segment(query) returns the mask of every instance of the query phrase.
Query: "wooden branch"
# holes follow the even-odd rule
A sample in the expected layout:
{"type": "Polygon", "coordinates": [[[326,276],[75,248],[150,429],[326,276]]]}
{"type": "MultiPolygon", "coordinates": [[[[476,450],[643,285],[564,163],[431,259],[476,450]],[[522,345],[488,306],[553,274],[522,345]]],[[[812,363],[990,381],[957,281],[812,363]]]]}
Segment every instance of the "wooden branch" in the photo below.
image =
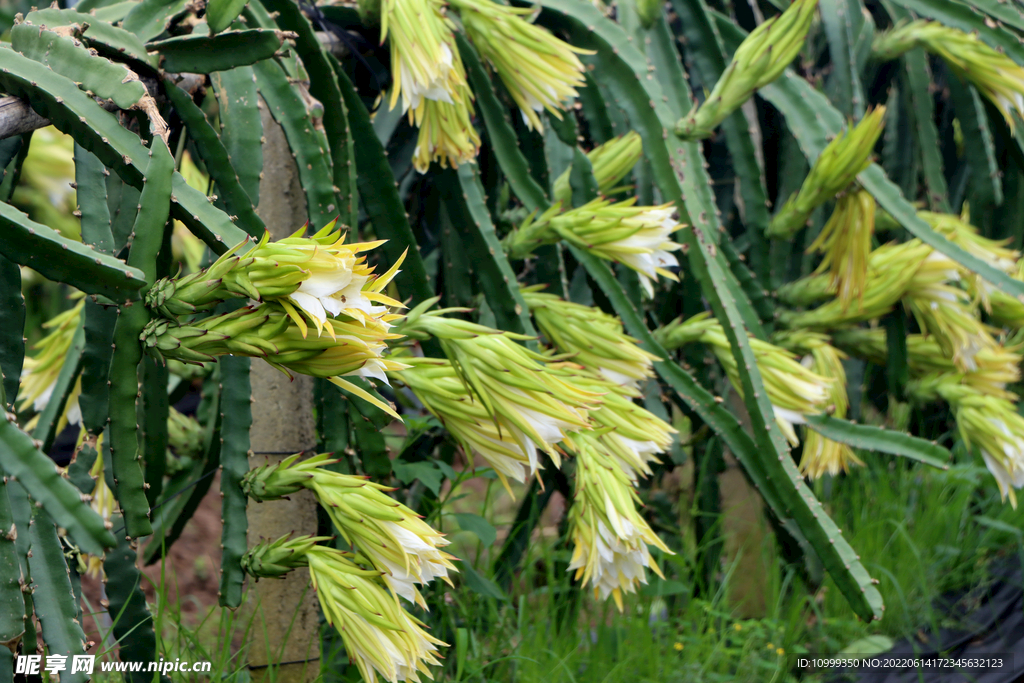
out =
{"type": "MultiPolygon", "coordinates": [[[[50,125],[50,121],[36,113],[27,102],[17,97],[0,97],[0,139],[6,138],[30,132],[50,125]]],[[[176,81],[176,85],[190,94],[194,94],[196,90],[204,84],[206,76],[198,74],[170,75],[176,81]]],[[[159,92],[157,80],[149,78],[142,78],[150,92],[159,92]]],[[[119,110],[110,100],[99,102],[104,109],[111,112],[119,110]]]]}

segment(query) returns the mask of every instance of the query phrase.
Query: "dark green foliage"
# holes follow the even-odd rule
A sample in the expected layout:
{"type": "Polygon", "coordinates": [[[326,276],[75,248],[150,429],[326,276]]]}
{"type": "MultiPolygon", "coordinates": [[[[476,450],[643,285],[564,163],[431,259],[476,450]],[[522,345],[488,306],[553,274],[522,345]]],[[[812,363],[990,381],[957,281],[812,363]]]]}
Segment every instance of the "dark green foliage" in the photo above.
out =
{"type": "MultiPolygon", "coordinates": [[[[112,520],[119,530],[117,547],[108,552],[104,560],[104,572],[106,576],[106,589],[109,602],[108,611],[114,623],[113,632],[121,647],[120,654],[122,661],[159,661],[153,624],[153,617],[148,608],[142,588],[142,575],[136,564],[136,547],[125,535],[123,520],[115,515],[112,520]]],[[[148,683],[154,679],[153,675],[134,673],[127,678],[132,683],[148,683]]]]}
{"type": "MultiPolygon", "coordinates": [[[[5,482],[0,485],[0,528],[9,530],[0,535],[0,642],[13,642],[23,631],[24,602],[20,585],[22,575],[14,536],[10,534],[9,529],[15,528],[13,516],[8,495],[8,486],[5,482]]],[[[0,681],[13,681],[13,653],[6,647],[0,650],[0,667],[9,667],[0,669],[0,681]]]]}
{"type": "Polygon", "coordinates": [[[222,507],[222,550],[219,604],[233,608],[241,604],[244,573],[238,561],[247,550],[246,497],[240,486],[241,480],[249,470],[249,431],[252,421],[250,405],[251,390],[249,378],[250,358],[228,357],[221,362],[221,434],[220,456],[222,507]]]}
{"type": "MultiPolygon", "coordinates": [[[[48,653],[66,655],[69,662],[75,654],[85,654],[85,634],[82,627],[80,609],[72,584],[70,571],[64,557],[64,551],[53,521],[44,509],[35,508],[28,528],[31,545],[29,561],[32,579],[34,607],[44,633],[48,653]]],[[[83,672],[71,676],[69,668],[66,680],[83,683],[89,679],[83,672]]]]}
{"type": "MultiPolygon", "coordinates": [[[[214,73],[210,77],[218,102],[218,114],[220,122],[220,137],[237,180],[247,195],[253,208],[259,204],[259,187],[263,166],[261,139],[263,135],[263,128],[258,105],[258,96],[254,73],[251,67],[240,67],[235,69],[214,73]]],[[[247,227],[246,231],[252,234],[255,229],[247,227]]]]}
{"type": "Polygon", "coordinates": [[[17,264],[0,255],[0,372],[3,378],[3,388],[6,398],[6,405],[12,405],[16,402],[25,352],[24,336],[25,312],[25,302],[21,290],[21,272],[17,264]]]}
{"type": "Polygon", "coordinates": [[[5,233],[4,240],[0,241],[0,254],[16,264],[31,267],[50,279],[66,282],[88,293],[100,294],[115,300],[129,300],[137,297],[139,288],[144,284],[143,273],[131,265],[62,236],[54,230],[31,220],[24,214],[6,203],[0,203],[0,227],[5,233]]]}
{"type": "Polygon", "coordinates": [[[281,48],[284,37],[280,31],[258,29],[219,33],[214,36],[191,35],[171,38],[150,43],[146,49],[159,53],[160,68],[171,73],[208,73],[230,70],[239,67],[251,65],[270,58],[281,48]]]}
{"type": "Polygon", "coordinates": [[[84,551],[94,554],[102,554],[104,547],[113,547],[114,538],[104,526],[102,518],[89,507],[82,505],[80,492],[57,472],[52,461],[35,447],[30,437],[5,417],[0,426],[0,468],[9,475],[16,477],[18,482],[31,496],[44,505],[50,516],[62,527],[68,530],[74,540],[84,551]]]}
{"type": "Polygon", "coordinates": [[[243,188],[238,173],[233,167],[231,157],[221,139],[207,121],[202,111],[192,100],[188,94],[169,83],[166,90],[178,114],[186,125],[189,135],[195,143],[204,163],[217,187],[220,197],[229,213],[238,218],[243,229],[252,236],[258,239],[266,229],[264,223],[255,213],[252,200],[243,188]]]}

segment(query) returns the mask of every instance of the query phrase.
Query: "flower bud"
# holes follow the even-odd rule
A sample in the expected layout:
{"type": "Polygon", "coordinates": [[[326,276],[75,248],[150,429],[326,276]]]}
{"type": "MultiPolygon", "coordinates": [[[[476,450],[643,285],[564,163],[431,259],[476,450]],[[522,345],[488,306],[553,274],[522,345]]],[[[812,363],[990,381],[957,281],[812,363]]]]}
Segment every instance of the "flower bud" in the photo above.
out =
{"type": "Polygon", "coordinates": [[[483,58],[492,65],[518,106],[528,128],[540,131],[544,129],[538,114],[545,110],[560,119],[565,106],[578,95],[576,88],[584,86],[583,65],[574,53],[587,53],[560,40],[546,30],[524,19],[534,13],[534,8],[516,8],[488,0],[452,0],[452,4],[457,8],[466,32],[483,58]]]}
{"type": "Polygon", "coordinates": [[[672,204],[649,207],[635,206],[635,197],[618,203],[600,197],[583,206],[560,213],[561,206],[557,204],[539,216],[531,217],[507,239],[511,258],[523,258],[538,246],[563,240],[598,257],[623,264],[641,275],[641,284],[649,296],[653,296],[653,284],[659,275],[678,282],[678,276],[667,268],[678,267],[678,261],[670,252],[680,249],[681,245],[671,241],[671,236],[683,226],[674,219],[675,210],[672,204]]]}
{"type": "Polygon", "coordinates": [[[456,88],[465,84],[465,77],[453,34],[454,23],[444,15],[444,3],[439,0],[382,0],[380,41],[389,40],[391,51],[391,65],[394,85],[390,97],[389,108],[393,109],[401,97],[404,111],[419,109],[423,100],[452,103],[456,88]]]}
{"type": "Polygon", "coordinates": [[[241,558],[240,563],[244,571],[255,578],[278,578],[299,567],[307,566],[307,553],[318,541],[328,541],[331,537],[322,537],[302,536],[294,538],[289,534],[272,541],[263,541],[252,548],[241,558]]]}
{"type": "MultiPolygon", "coordinates": [[[[829,344],[826,335],[807,331],[780,332],[773,340],[782,347],[799,354],[805,354],[801,363],[814,373],[831,380],[828,399],[831,415],[837,418],[846,418],[849,402],[846,387],[846,373],[841,361],[848,356],[829,344]]],[[[863,465],[848,445],[826,438],[808,425],[800,465],[801,472],[815,480],[826,473],[832,476],[848,471],[850,464],[863,465]]]]}
{"type": "MultiPolygon", "coordinates": [[[[814,309],[801,312],[784,311],[779,318],[790,329],[802,328],[831,329],[881,317],[893,309],[907,290],[918,270],[932,252],[931,248],[917,240],[899,244],[886,244],[871,252],[868,262],[868,275],[857,307],[847,309],[839,300],[832,300],[814,309]]],[[[820,290],[818,285],[805,284],[801,286],[813,291],[820,290]]],[[[821,274],[797,282],[805,282],[809,279],[824,278],[821,274]]]]}
{"type": "Polygon", "coordinates": [[[782,14],[766,21],[749,34],[736,51],[731,62],[703,103],[678,121],[675,134],[683,139],[692,140],[710,137],[716,127],[745,102],[754,92],[775,80],[800,52],[814,16],[817,0],[796,0],[782,14]]]}
{"type": "Polygon", "coordinates": [[[429,635],[422,623],[402,609],[397,600],[392,598],[372,572],[361,570],[341,552],[325,546],[314,546],[306,552],[310,577],[326,621],[337,629],[342,638],[346,654],[356,665],[365,682],[373,683],[378,673],[387,681],[420,681],[419,674],[432,678],[428,665],[438,665],[437,648],[446,644],[429,635]]]}
{"type": "MultiPolygon", "coordinates": [[[[1007,386],[1020,382],[1022,358],[1020,346],[997,345],[980,349],[974,357],[976,368],[969,372],[962,372],[952,358],[944,353],[935,335],[908,334],[906,338],[907,362],[911,377],[917,378],[935,374],[957,376],[958,382],[986,395],[1015,400],[1015,394],[1006,390],[1007,386]]],[[[888,352],[885,330],[880,328],[872,329],[857,328],[833,332],[833,341],[848,352],[881,366],[886,365],[888,352]]]]}
{"type": "Polygon", "coordinates": [[[170,405],[168,419],[168,447],[174,451],[178,457],[193,457],[199,455],[203,448],[204,430],[202,426],[195,418],[186,416],[170,405]]]}
{"type": "Polygon", "coordinates": [[[419,173],[426,173],[432,161],[438,161],[443,168],[451,167],[455,168],[464,163],[473,162],[479,150],[480,139],[476,129],[471,122],[472,111],[472,95],[468,87],[460,87],[461,96],[459,100],[453,103],[430,100],[425,100],[421,103],[418,118],[419,129],[417,146],[414,151],[413,160],[414,166],[419,173]]]}
{"type": "Polygon", "coordinates": [[[622,594],[634,592],[638,584],[647,582],[645,568],[650,567],[661,577],[661,573],[647,546],[652,545],[666,553],[673,554],[637,511],[640,501],[630,484],[629,478],[598,441],[594,432],[585,431],[572,434],[566,440],[566,444],[576,457],[575,493],[569,511],[570,534],[574,547],[569,570],[576,570],[575,578],[593,587],[595,597],[603,600],[612,595],[619,610],[623,609],[622,594]]]}
{"type": "Polygon", "coordinates": [[[653,364],[658,358],[640,348],[637,341],[625,334],[620,320],[595,308],[569,302],[551,294],[543,293],[536,288],[523,288],[522,294],[542,333],[562,353],[571,355],[573,361],[597,372],[610,381],[626,387],[636,388],[640,381],[654,376],[653,364]]]}
{"type": "MultiPolygon", "coordinates": [[[[610,195],[622,190],[617,186],[642,158],[643,152],[642,141],[636,130],[608,141],[587,153],[600,195],[610,195]]],[[[572,202],[572,190],[570,184],[571,168],[565,170],[553,183],[553,199],[567,208],[572,202]]]]}
{"type": "Polygon", "coordinates": [[[277,464],[258,467],[247,473],[241,484],[243,491],[258,501],[283,497],[304,488],[311,489],[345,540],[383,572],[383,578],[394,593],[427,608],[414,583],[425,584],[437,576],[447,581],[447,571],[456,569],[451,562],[453,557],[439,550],[449,542],[411,510],[385,494],[392,489],[371,482],[365,477],[342,474],[328,470],[325,466],[336,463],[325,453],[297,463],[300,453],[277,464]]]}
{"type": "Polygon", "coordinates": [[[326,379],[396,417],[394,409],[357,386],[344,380],[344,376],[372,377],[387,382],[387,371],[403,369],[404,365],[382,356],[387,349],[386,342],[401,336],[387,331],[390,322],[400,316],[386,315],[370,323],[328,318],[325,327],[329,327],[330,335],[308,339],[291,317],[276,305],[268,303],[202,319],[190,324],[176,324],[164,319],[153,319],[144,329],[140,337],[145,347],[158,358],[169,358],[191,363],[203,363],[228,354],[263,358],[270,364],[288,374],[292,371],[326,379]]]}
{"type": "Polygon", "coordinates": [[[381,245],[384,241],[344,244],[344,235],[334,229],[337,221],[333,221],[311,237],[300,237],[301,230],[290,237],[271,242],[268,233],[254,246],[237,255],[247,242],[240,243],[219,258],[209,267],[183,278],[165,278],[156,282],[146,295],[146,305],[171,318],[190,315],[213,308],[218,302],[239,296],[259,301],[277,300],[305,334],[307,318],[321,334],[329,316],[342,317],[368,323],[378,322],[388,314],[387,306],[402,307],[400,303],[381,293],[397,272],[402,259],[382,276],[376,276],[360,254],[381,245]]]}
{"type": "Polygon", "coordinates": [[[907,309],[914,315],[921,329],[933,335],[945,355],[952,358],[959,368],[966,371],[977,370],[976,356],[980,350],[994,348],[996,343],[991,333],[992,329],[982,323],[970,303],[968,294],[964,290],[946,283],[959,280],[963,269],[949,258],[937,252],[931,252],[920,265],[909,283],[903,298],[907,309]]]}
{"type": "MultiPolygon", "coordinates": [[[[977,229],[969,223],[969,215],[958,216],[949,214],[920,211],[916,214],[924,220],[936,231],[961,248],[996,269],[1011,275],[1017,271],[1017,262],[1020,257],[1020,252],[1005,247],[1009,240],[992,240],[979,235],[977,229]]],[[[971,272],[964,272],[965,284],[975,300],[987,311],[991,312],[990,299],[994,292],[999,291],[978,274],[971,272]]]]}
{"type": "MultiPolygon", "coordinates": [[[[815,373],[800,364],[793,353],[762,340],[751,338],[750,344],[777,423],[789,442],[794,446],[800,444],[792,425],[806,423],[804,415],[824,413],[828,407],[832,380],[815,373]]],[[[684,322],[680,318],[658,330],[655,335],[666,349],[674,349],[693,342],[699,342],[710,346],[735,390],[742,396],[743,390],[737,363],[730,344],[719,322],[704,312],[684,322]]]]}
{"type": "MultiPolygon", "coordinates": [[[[21,373],[18,411],[24,411],[30,407],[38,414],[25,424],[24,428],[30,431],[38,421],[38,415],[47,407],[66,359],[70,352],[75,335],[82,322],[85,299],[81,293],[76,293],[72,298],[78,298],[78,303],[44,323],[42,327],[50,332],[32,346],[35,356],[25,356],[21,373]]],[[[81,393],[81,377],[79,377],[68,396],[57,426],[57,434],[68,424],[80,424],[81,412],[78,400],[81,393]]]]}
{"type": "MultiPolygon", "coordinates": [[[[402,357],[409,368],[394,374],[397,379],[410,388],[426,409],[443,423],[448,433],[457,440],[468,457],[479,456],[491,466],[509,493],[513,495],[507,478],[522,482],[542,467],[537,456],[537,445],[500,414],[491,416],[480,400],[474,396],[449,361],[444,359],[412,358],[402,357]]],[[[529,415],[540,422],[547,417],[538,415],[529,415]]]]}
{"type": "Polygon", "coordinates": [[[1004,54],[988,46],[974,33],[969,34],[933,21],[920,20],[907,23],[892,30],[875,35],[872,47],[873,54],[880,60],[891,60],[918,46],[942,58],[957,76],[975,86],[981,94],[991,101],[1002,114],[1011,130],[1015,127],[1013,113],[1024,116],[1024,69],[1004,54]]]}
{"type": "Polygon", "coordinates": [[[840,134],[827,145],[811,168],[800,189],[789,198],[773,218],[767,233],[771,238],[788,239],[805,226],[812,212],[819,206],[830,200],[845,189],[855,180],[856,176],[870,165],[872,150],[884,127],[885,107],[879,106],[869,113],[855,126],[840,134]]]}
{"type": "Polygon", "coordinates": [[[829,273],[829,289],[836,292],[839,302],[846,309],[855,299],[862,300],[868,273],[868,265],[871,249],[871,239],[874,229],[875,199],[863,189],[844,194],[838,201],[831,217],[816,240],[810,246],[808,251],[819,251],[825,255],[815,273],[829,273]]]}

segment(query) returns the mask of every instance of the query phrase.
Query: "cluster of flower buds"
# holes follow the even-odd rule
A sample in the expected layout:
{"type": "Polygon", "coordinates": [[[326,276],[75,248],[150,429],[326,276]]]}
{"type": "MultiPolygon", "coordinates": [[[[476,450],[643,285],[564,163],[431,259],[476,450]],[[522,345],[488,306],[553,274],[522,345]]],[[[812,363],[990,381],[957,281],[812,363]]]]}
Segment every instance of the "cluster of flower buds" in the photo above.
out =
{"type": "Polygon", "coordinates": [[[492,420],[503,418],[502,425],[510,431],[513,439],[528,455],[532,474],[536,467],[536,449],[543,450],[558,463],[559,456],[555,446],[570,431],[588,428],[588,410],[600,403],[601,395],[575,386],[550,368],[551,359],[515,342],[530,337],[497,330],[443,315],[459,309],[426,310],[437,301],[432,298],[410,312],[398,331],[413,338],[433,337],[439,340],[453,366],[474,397],[479,400],[492,420]]]}
{"type": "Polygon", "coordinates": [[[641,396],[635,382],[649,376],[653,357],[638,349],[635,341],[624,335],[619,321],[596,310],[527,288],[523,293],[548,339],[555,343],[560,354],[531,352],[516,342],[530,338],[443,316],[454,309],[427,312],[434,299],[412,310],[397,330],[413,338],[432,337],[440,341],[450,360],[401,356],[409,367],[394,374],[471,454],[479,455],[491,465],[508,488],[508,477],[521,482],[539,470],[538,450],[544,450],[561,467],[559,445],[577,455],[577,495],[571,511],[575,549],[572,569],[603,598],[613,595],[621,608],[622,592],[631,592],[644,578],[651,559],[647,543],[668,550],[644,522],[635,505],[630,483],[651,473],[650,463],[670,447],[675,429],[631,400],[641,396]],[[596,340],[587,340],[572,331],[572,327],[596,329],[596,340]]]}
{"type": "Polygon", "coordinates": [[[940,398],[948,402],[955,412],[958,429],[967,447],[977,447],[987,467],[995,478],[1003,499],[1009,497],[1014,509],[1017,503],[1014,489],[1024,487],[1024,420],[1011,399],[986,393],[961,381],[963,376],[953,373],[936,373],[911,381],[907,388],[909,394],[922,401],[940,398]]]}
{"type": "Polygon", "coordinates": [[[187,416],[170,405],[168,417],[168,447],[173,450],[177,457],[194,457],[200,454],[203,448],[204,430],[202,425],[193,417],[187,416]]]}
{"type": "MultiPolygon", "coordinates": [[[[586,156],[590,162],[599,193],[604,196],[615,194],[624,188],[619,187],[619,184],[641,159],[643,154],[642,141],[638,132],[632,131],[595,147],[586,156]]],[[[570,206],[572,202],[572,189],[570,183],[571,168],[567,168],[554,182],[552,197],[564,206],[570,206]]]]}
{"type": "Polygon", "coordinates": [[[481,142],[471,122],[473,96],[466,80],[465,69],[455,42],[453,21],[445,15],[445,4],[440,0],[383,0],[381,10],[381,41],[389,39],[394,85],[390,97],[390,109],[394,108],[400,98],[411,123],[419,127],[419,137],[413,163],[419,172],[425,172],[433,159],[454,166],[474,159],[481,142]]]}
{"type": "MultiPolygon", "coordinates": [[[[25,356],[20,382],[18,411],[24,411],[30,407],[38,414],[25,424],[25,429],[31,430],[37,421],[39,414],[50,400],[66,358],[70,352],[75,336],[81,325],[85,299],[77,292],[78,302],[71,308],[59,314],[42,325],[49,333],[33,346],[36,356],[25,356]]],[[[79,377],[68,396],[64,410],[58,421],[57,434],[68,424],[80,424],[81,412],[78,400],[81,393],[81,378],[79,377]]]]}
{"type": "Polygon", "coordinates": [[[863,298],[868,272],[868,263],[872,247],[871,240],[874,231],[875,201],[871,194],[861,189],[843,194],[837,202],[833,213],[816,240],[809,246],[809,251],[819,251],[823,253],[823,258],[815,273],[829,273],[828,289],[836,292],[837,299],[846,310],[854,300],[863,298]]]}
{"type": "Polygon", "coordinates": [[[656,206],[637,206],[635,197],[618,203],[600,197],[580,207],[563,211],[559,202],[540,215],[529,217],[506,241],[511,258],[524,258],[538,246],[564,240],[600,258],[621,263],[641,275],[641,283],[648,295],[653,296],[653,284],[659,275],[678,282],[678,276],[667,268],[678,267],[678,261],[671,252],[680,249],[681,245],[671,240],[672,235],[684,226],[675,220],[675,207],[671,204],[656,206]]]}
{"type": "Polygon", "coordinates": [[[452,0],[452,5],[457,8],[465,31],[480,53],[494,68],[522,113],[523,119],[528,127],[540,131],[544,128],[537,114],[545,110],[561,120],[561,112],[578,94],[576,89],[584,85],[583,66],[576,54],[590,52],[572,46],[560,40],[544,29],[525,19],[534,13],[534,8],[516,8],[488,0],[452,0]]]}
{"type": "Polygon", "coordinates": [[[676,429],[631,400],[640,397],[640,392],[636,389],[615,384],[585,368],[570,365],[569,370],[577,385],[589,390],[602,393],[602,405],[590,412],[592,434],[607,455],[613,459],[631,482],[635,483],[639,476],[647,477],[652,473],[649,463],[658,461],[657,455],[670,449],[676,429]]]}
{"type": "Polygon", "coordinates": [[[327,623],[336,628],[341,635],[346,652],[367,683],[376,683],[378,674],[391,683],[402,681],[420,682],[420,674],[432,679],[428,666],[440,664],[436,656],[437,648],[446,644],[429,635],[421,622],[404,610],[380,580],[381,572],[374,569],[366,569],[355,562],[353,555],[317,543],[329,538],[307,536],[292,538],[286,536],[274,541],[264,541],[250,550],[242,559],[242,567],[253,577],[279,577],[299,567],[308,567],[311,580],[327,623]]]}
{"type": "MultiPolygon", "coordinates": [[[[806,423],[805,415],[827,412],[834,380],[811,371],[800,363],[792,352],[753,337],[750,342],[761,377],[772,405],[776,421],[788,441],[795,446],[800,444],[793,425],[806,423]]],[[[742,395],[742,387],[737,363],[730,344],[719,322],[704,312],[684,321],[678,319],[656,331],[655,336],[666,349],[675,349],[689,343],[698,342],[709,346],[722,366],[734,389],[742,395]]]]}
{"type": "Polygon", "coordinates": [[[1024,69],[1003,53],[985,44],[976,33],[967,33],[933,21],[920,20],[910,22],[875,36],[872,46],[873,55],[880,60],[892,60],[918,46],[942,58],[949,67],[962,79],[972,84],[999,109],[1012,131],[1014,127],[1014,111],[1024,117],[1024,69]]]}
{"type": "Polygon", "coordinates": [[[628,387],[636,388],[640,381],[653,376],[653,363],[658,357],[638,347],[637,341],[624,333],[622,323],[617,318],[597,309],[564,300],[557,296],[539,291],[540,287],[522,288],[522,294],[540,330],[551,344],[564,354],[570,354],[573,361],[595,370],[610,381],[628,387]]]}
{"type": "Polygon", "coordinates": [[[401,307],[400,303],[381,292],[398,271],[401,260],[382,276],[376,276],[361,254],[382,245],[383,241],[345,244],[345,236],[336,228],[336,219],[310,237],[301,237],[304,227],[286,239],[270,242],[269,233],[242,255],[235,253],[248,243],[243,242],[223,255],[211,266],[186,277],[161,279],[146,293],[146,305],[169,317],[186,316],[212,308],[221,301],[241,297],[260,302],[276,301],[286,310],[305,335],[308,319],[322,333],[330,316],[346,316],[363,324],[388,326],[388,306],[401,307]]]}
{"type": "Polygon", "coordinates": [[[687,140],[709,138],[715,128],[752,96],[754,92],[777,79],[800,52],[814,17],[817,0],[796,0],[782,14],[763,23],[750,33],[736,51],[731,62],[703,103],[686,114],[676,125],[676,135],[687,140]]]}
{"type": "MultiPolygon", "coordinates": [[[[979,235],[977,229],[969,223],[969,215],[965,212],[962,216],[924,211],[920,211],[916,214],[924,220],[937,232],[972,255],[996,269],[1012,275],[1017,271],[1017,261],[1020,257],[1020,252],[1006,248],[1007,240],[992,240],[979,235]]],[[[977,274],[968,272],[964,274],[964,283],[972,297],[982,305],[986,310],[990,310],[990,296],[997,290],[977,274]]]]}
{"type": "Polygon", "coordinates": [[[351,319],[328,318],[326,324],[331,334],[317,337],[306,336],[285,311],[272,303],[252,307],[244,307],[225,314],[207,317],[188,324],[181,324],[157,317],[147,324],[140,338],[149,352],[160,358],[179,360],[188,363],[206,363],[224,355],[236,355],[262,358],[287,374],[293,372],[324,378],[397,417],[393,409],[357,386],[341,378],[348,376],[372,377],[386,381],[386,371],[404,368],[402,364],[383,356],[389,340],[401,337],[385,330],[380,326],[364,325],[351,319]]]}
{"type": "MultiPolygon", "coordinates": [[[[829,343],[828,337],[820,333],[799,330],[783,332],[773,338],[773,342],[786,349],[804,356],[801,363],[814,373],[831,380],[828,399],[831,413],[835,418],[846,418],[849,402],[846,387],[846,373],[841,361],[848,356],[829,343]]],[[[800,464],[800,471],[814,480],[826,474],[833,476],[848,471],[850,464],[863,465],[849,446],[824,437],[808,426],[800,464]]]]}
{"type": "MultiPolygon", "coordinates": [[[[868,275],[857,307],[845,308],[840,301],[834,299],[813,309],[800,312],[784,311],[779,319],[790,328],[821,329],[833,329],[860,322],[880,318],[893,309],[906,291],[922,263],[932,252],[931,248],[916,239],[904,243],[883,245],[871,252],[868,262],[868,275]]],[[[783,292],[787,300],[802,299],[801,303],[811,303],[822,297],[822,292],[827,297],[835,294],[829,290],[827,277],[819,274],[796,281],[783,292]]]]}
{"type": "Polygon", "coordinates": [[[603,600],[612,596],[621,612],[623,607],[622,594],[634,592],[637,585],[646,582],[645,568],[650,567],[661,576],[661,572],[651,555],[647,545],[652,545],[668,553],[672,553],[638,512],[636,506],[639,501],[625,472],[598,441],[595,432],[574,433],[566,439],[567,448],[576,455],[574,499],[569,510],[570,535],[575,545],[569,569],[577,571],[575,577],[592,586],[596,597],[603,600]]]}
{"type": "MultiPolygon", "coordinates": [[[[476,398],[450,361],[443,359],[401,357],[409,368],[394,374],[395,378],[410,388],[426,409],[443,423],[447,431],[460,443],[467,454],[479,456],[493,468],[507,490],[513,495],[507,479],[522,482],[542,467],[538,460],[537,446],[532,439],[520,437],[512,424],[501,414],[491,415],[480,400],[476,398]]],[[[531,413],[523,414],[523,419],[536,421],[537,432],[545,433],[550,429],[548,416],[531,413]]],[[[549,446],[545,441],[540,447],[549,446]]]]}
{"type": "Polygon", "coordinates": [[[394,593],[425,608],[425,603],[416,586],[427,584],[436,577],[448,581],[448,570],[456,571],[451,556],[440,550],[448,541],[410,509],[387,495],[390,488],[372,482],[366,477],[338,473],[325,468],[338,461],[323,453],[299,462],[300,453],[273,465],[266,465],[250,470],[241,483],[243,491],[257,501],[281,498],[304,488],[310,489],[327,512],[335,527],[345,540],[382,573],[384,581],[394,593]]]}
{"type": "Polygon", "coordinates": [[[386,371],[402,369],[402,364],[384,357],[388,341],[401,337],[390,332],[391,324],[402,316],[389,311],[402,305],[382,292],[398,271],[401,261],[378,277],[361,254],[378,246],[383,242],[346,244],[334,221],[310,237],[300,237],[301,230],[290,237],[272,243],[267,236],[240,256],[230,250],[209,267],[184,278],[158,280],[146,295],[146,305],[168,317],[152,319],[141,335],[144,346],[159,358],[201,365],[227,354],[259,357],[288,374],[292,372],[325,378],[397,417],[392,407],[342,377],[349,376],[371,377],[387,382],[386,371]],[[245,297],[261,303],[189,322],[180,322],[178,318],[211,308],[223,300],[245,297]],[[309,322],[316,328],[316,335],[309,335],[309,322]]]}
{"type": "Polygon", "coordinates": [[[951,356],[958,367],[970,371],[978,368],[975,358],[980,350],[997,346],[991,329],[980,321],[967,293],[962,289],[949,283],[958,283],[964,270],[952,260],[937,252],[931,252],[918,267],[903,296],[906,307],[915,317],[921,329],[933,335],[945,355],[951,356]]]}
{"type": "Polygon", "coordinates": [[[879,106],[869,113],[855,126],[839,135],[828,144],[811,168],[800,189],[787,200],[774,216],[767,233],[771,238],[788,239],[804,227],[814,210],[847,188],[855,179],[858,174],[870,165],[872,151],[884,127],[885,107],[879,106]]]}

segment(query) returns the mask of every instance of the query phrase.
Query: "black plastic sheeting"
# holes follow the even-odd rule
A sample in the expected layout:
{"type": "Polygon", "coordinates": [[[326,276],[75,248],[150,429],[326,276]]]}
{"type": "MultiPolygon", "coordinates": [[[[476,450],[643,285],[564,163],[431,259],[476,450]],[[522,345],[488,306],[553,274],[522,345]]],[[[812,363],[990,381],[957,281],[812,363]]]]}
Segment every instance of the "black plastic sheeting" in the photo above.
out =
{"type": "Polygon", "coordinates": [[[937,632],[923,632],[918,638],[899,641],[890,651],[870,657],[883,666],[839,671],[829,680],[834,683],[1024,683],[1024,577],[1019,556],[995,561],[990,571],[991,579],[982,588],[944,598],[937,607],[939,612],[960,621],[957,629],[941,629],[937,632]],[[886,660],[942,658],[944,665],[902,669],[884,665],[886,660]],[[945,666],[950,660],[985,661],[988,666],[960,669],[945,666]],[[1001,658],[1003,666],[994,666],[1001,658]]]}

